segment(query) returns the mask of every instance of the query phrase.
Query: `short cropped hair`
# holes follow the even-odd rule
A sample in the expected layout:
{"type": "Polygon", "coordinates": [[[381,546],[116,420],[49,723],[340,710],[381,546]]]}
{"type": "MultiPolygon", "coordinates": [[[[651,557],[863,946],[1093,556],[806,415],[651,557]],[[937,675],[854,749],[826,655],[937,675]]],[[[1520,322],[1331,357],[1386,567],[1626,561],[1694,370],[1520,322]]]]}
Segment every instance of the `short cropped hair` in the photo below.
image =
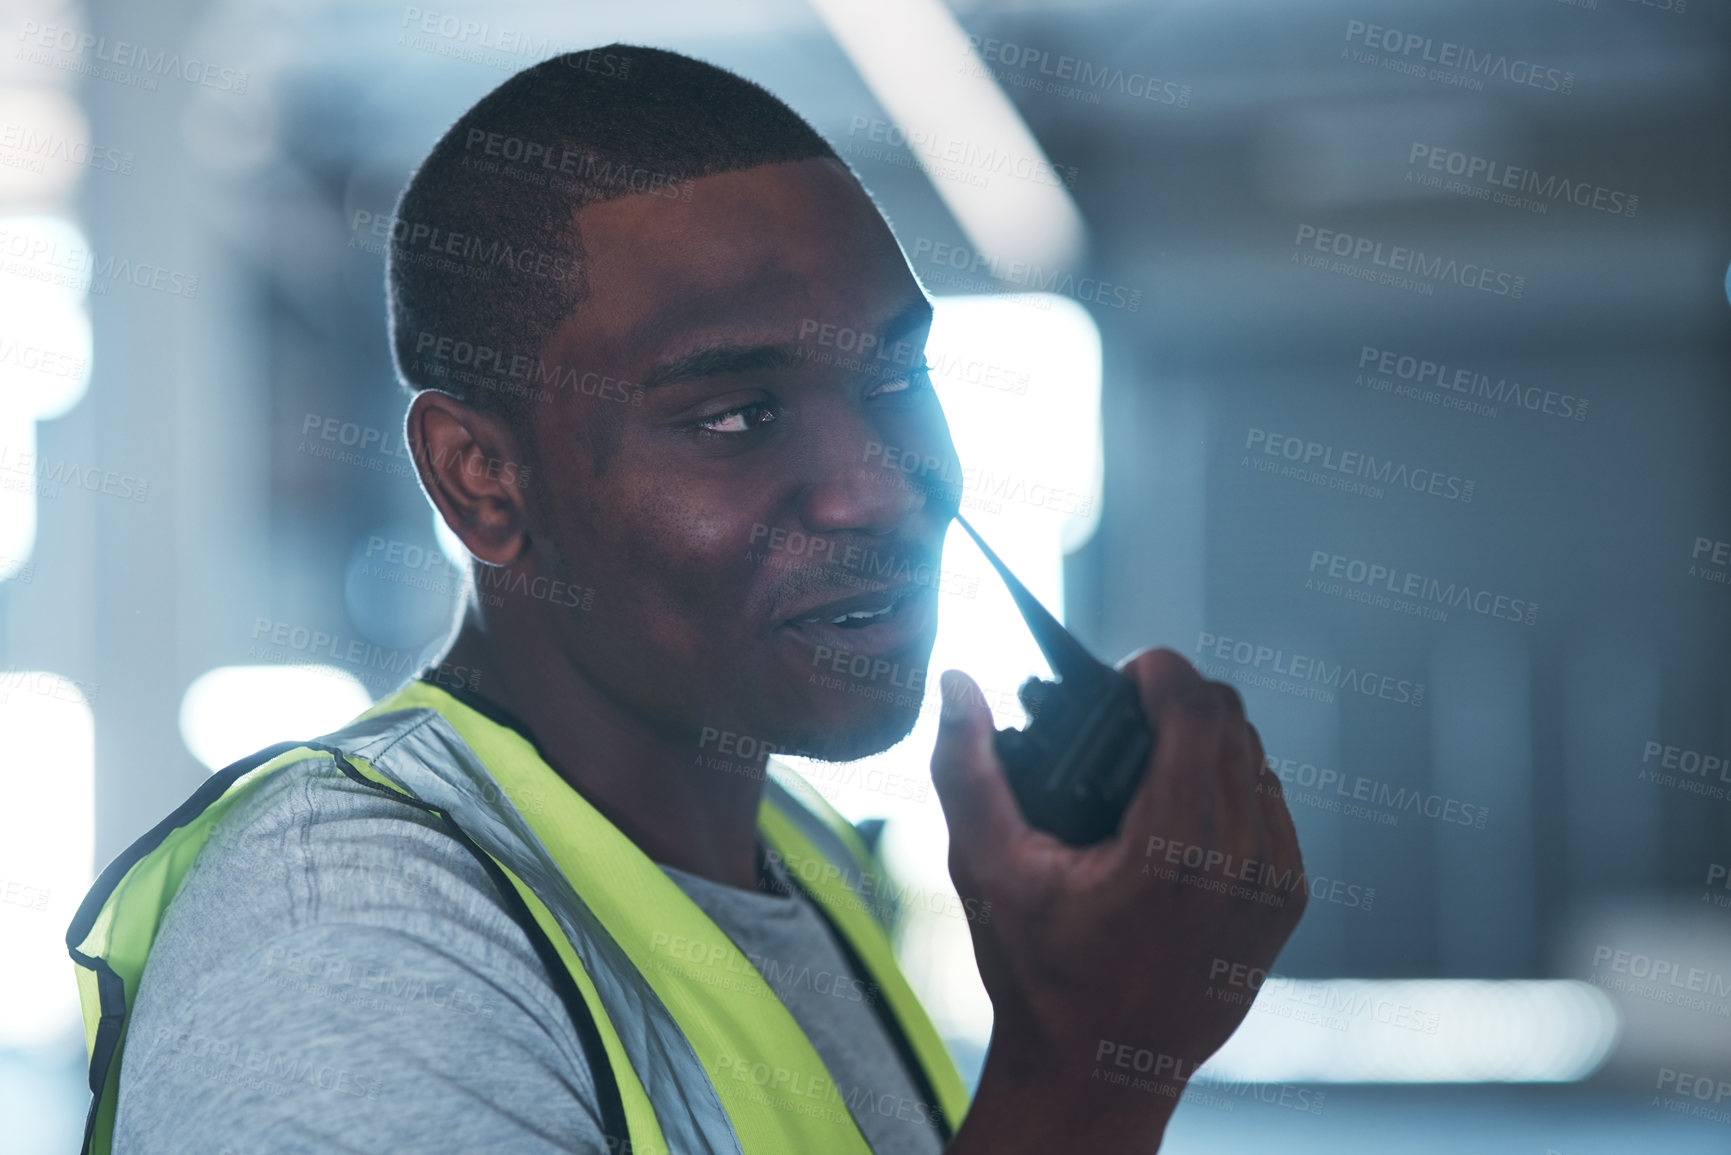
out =
{"type": "Polygon", "coordinates": [[[790,107],[761,87],[717,66],[670,51],[616,44],[551,58],[512,76],[471,108],[438,141],[401,194],[391,225],[387,280],[392,355],[401,382],[414,392],[432,386],[515,421],[559,385],[558,369],[540,365],[539,352],[549,334],[587,297],[589,287],[575,215],[583,206],[634,194],[689,202],[695,178],[774,163],[838,157],[828,143],[790,107]]]}

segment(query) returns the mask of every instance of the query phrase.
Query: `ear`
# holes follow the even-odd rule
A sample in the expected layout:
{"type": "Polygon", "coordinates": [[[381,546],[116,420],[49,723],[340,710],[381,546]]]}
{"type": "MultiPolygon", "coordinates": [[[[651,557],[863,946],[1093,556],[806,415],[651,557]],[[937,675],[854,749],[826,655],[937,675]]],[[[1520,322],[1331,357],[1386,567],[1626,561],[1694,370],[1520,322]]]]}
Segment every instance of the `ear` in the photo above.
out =
{"type": "Polygon", "coordinates": [[[529,549],[528,470],[520,443],[507,422],[440,391],[424,388],[414,397],[406,418],[406,438],[412,452],[422,486],[446,523],[476,558],[491,565],[508,565],[529,549]]]}

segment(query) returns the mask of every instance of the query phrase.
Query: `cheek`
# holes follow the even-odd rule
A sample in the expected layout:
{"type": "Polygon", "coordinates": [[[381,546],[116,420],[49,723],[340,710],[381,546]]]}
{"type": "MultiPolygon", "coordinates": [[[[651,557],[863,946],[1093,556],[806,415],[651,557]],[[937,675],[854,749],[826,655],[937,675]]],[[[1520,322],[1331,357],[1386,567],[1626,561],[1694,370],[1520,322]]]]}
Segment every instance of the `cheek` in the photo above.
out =
{"type": "Polygon", "coordinates": [[[945,463],[944,475],[949,475],[959,463],[945,414],[936,403],[913,410],[885,415],[880,422],[886,444],[896,444],[917,452],[922,456],[932,456],[945,463]]]}
{"type": "Polygon", "coordinates": [[[620,493],[594,540],[605,544],[595,551],[595,566],[581,567],[594,572],[598,604],[606,593],[646,633],[650,645],[690,652],[703,648],[704,640],[727,636],[730,623],[739,619],[758,568],[748,558],[752,518],[720,509],[693,507],[689,495],[671,486],[645,486],[634,494],[620,493]]]}
{"type": "Polygon", "coordinates": [[[743,515],[722,503],[696,499],[690,486],[659,480],[616,495],[605,535],[614,540],[616,555],[627,559],[630,569],[665,575],[683,585],[723,576],[744,558],[750,535],[750,514],[743,515]]]}

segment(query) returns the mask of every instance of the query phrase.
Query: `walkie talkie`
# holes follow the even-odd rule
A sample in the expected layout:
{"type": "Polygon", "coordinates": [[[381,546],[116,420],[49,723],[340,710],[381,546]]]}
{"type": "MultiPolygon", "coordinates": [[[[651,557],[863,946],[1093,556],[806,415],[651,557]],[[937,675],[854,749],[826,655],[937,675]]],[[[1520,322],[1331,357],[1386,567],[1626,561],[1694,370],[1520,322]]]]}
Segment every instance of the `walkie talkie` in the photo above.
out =
{"type": "Polygon", "coordinates": [[[1137,687],[1125,676],[1096,659],[1049,612],[1013,574],[960,514],[956,518],[1000,575],[1058,681],[1029,677],[1017,692],[1030,721],[1024,729],[997,729],[993,741],[1013,792],[1028,823],[1073,845],[1087,846],[1113,836],[1141,779],[1156,736],[1140,705],[1137,687]]]}

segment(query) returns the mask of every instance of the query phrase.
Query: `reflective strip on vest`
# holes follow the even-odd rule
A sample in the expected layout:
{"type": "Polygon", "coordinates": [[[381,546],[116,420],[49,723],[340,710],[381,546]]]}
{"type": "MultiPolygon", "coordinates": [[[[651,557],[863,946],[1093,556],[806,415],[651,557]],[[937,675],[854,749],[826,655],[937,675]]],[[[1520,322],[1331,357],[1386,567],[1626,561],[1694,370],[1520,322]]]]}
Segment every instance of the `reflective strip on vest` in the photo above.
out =
{"type": "Polygon", "coordinates": [[[879,988],[884,1001],[874,1006],[916,1084],[924,1083],[942,1117],[941,1137],[947,1142],[968,1107],[969,1093],[944,1044],[899,967],[883,929],[884,913],[879,895],[882,881],[857,831],[803,778],[789,768],[772,762],[758,827],[765,840],[779,852],[792,877],[799,881],[879,988]],[[819,868],[809,879],[802,856],[819,868]]]}
{"type": "Polygon", "coordinates": [[[668,1010],[563,875],[523,817],[462,738],[436,710],[423,708],[374,716],[327,737],[324,741],[365,762],[408,794],[447,814],[484,850],[530,888],[552,913],[589,975],[656,1116],[670,1151],[719,1155],[742,1155],[740,1146],[707,1073],[668,1010]]]}

